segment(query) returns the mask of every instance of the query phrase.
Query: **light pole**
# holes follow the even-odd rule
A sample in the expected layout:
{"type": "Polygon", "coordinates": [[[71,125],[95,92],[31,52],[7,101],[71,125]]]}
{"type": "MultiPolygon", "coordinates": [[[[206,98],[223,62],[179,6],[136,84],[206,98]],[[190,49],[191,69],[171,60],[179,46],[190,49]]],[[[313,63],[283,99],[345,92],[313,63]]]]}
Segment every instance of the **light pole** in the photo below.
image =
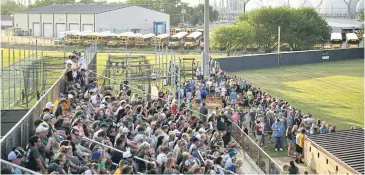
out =
{"type": "Polygon", "coordinates": [[[205,0],[204,9],[204,51],[202,55],[202,62],[201,60],[203,73],[204,78],[208,78],[209,74],[209,0],[205,0]]]}

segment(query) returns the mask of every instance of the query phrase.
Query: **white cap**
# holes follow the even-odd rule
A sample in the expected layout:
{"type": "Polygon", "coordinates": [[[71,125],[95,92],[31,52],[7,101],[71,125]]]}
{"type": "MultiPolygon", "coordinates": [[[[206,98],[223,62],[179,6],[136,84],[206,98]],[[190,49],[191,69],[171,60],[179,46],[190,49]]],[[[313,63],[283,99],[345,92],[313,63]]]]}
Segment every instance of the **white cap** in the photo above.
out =
{"type": "Polygon", "coordinates": [[[41,123],[36,129],[36,133],[39,133],[44,132],[49,130],[47,129],[49,129],[47,124],[43,123],[41,123]]]}
{"type": "Polygon", "coordinates": [[[11,151],[8,155],[8,160],[11,161],[17,158],[17,156],[15,152],[13,151],[11,151]]]}
{"type": "Polygon", "coordinates": [[[206,130],[204,128],[200,128],[199,131],[199,132],[206,133],[206,130]]]}
{"type": "Polygon", "coordinates": [[[123,153],[123,158],[129,158],[133,156],[129,151],[127,151],[123,153]]]}
{"type": "Polygon", "coordinates": [[[106,108],[106,105],[102,103],[102,105],[101,103],[99,108],[103,109],[106,108]]]}
{"type": "Polygon", "coordinates": [[[51,102],[47,102],[45,106],[45,108],[50,108],[54,106],[55,105],[51,102]]]}
{"type": "Polygon", "coordinates": [[[74,63],[70,60],[66,60],[65,63],[66,64],[72,64],[74,63]]]}
{"type": "Polygon", "coordinates": [[[125,126],[122,130],[122,133],[129,133],[131,131],[127,128],[125,126]]]}
{"type": "Polygon", "coordinates": [[[71,98],[71,100],[74,96],[72,94],[68,94],[68,98],[71,98]]]}

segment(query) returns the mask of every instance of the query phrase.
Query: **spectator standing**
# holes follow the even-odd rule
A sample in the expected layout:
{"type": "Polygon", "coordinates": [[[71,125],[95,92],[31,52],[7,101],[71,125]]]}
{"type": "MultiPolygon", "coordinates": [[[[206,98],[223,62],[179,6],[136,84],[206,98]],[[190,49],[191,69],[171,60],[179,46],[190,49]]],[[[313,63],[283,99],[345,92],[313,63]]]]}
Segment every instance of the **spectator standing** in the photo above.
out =
{"type": "Polygon", "coordinates": [[[301,160],[304,156],[303,151],[304,143],[304,139],[305,129],[302,129],[301,132],[299,132],[296,136],[296,158],[295,162],[299,164],[300,163],[305,163],[301,160]]]}
{"type": "Polygon", "coordinates": [[[285,128],[283,124],[280,120],[281,119],[277,119],[275,123],[273,124],[272,129],[274,130],[275,144],[275,151],[279,151],[277,150],[283,151],[282,145],[283,143],[283,135],[285,131],[285,128]]]}

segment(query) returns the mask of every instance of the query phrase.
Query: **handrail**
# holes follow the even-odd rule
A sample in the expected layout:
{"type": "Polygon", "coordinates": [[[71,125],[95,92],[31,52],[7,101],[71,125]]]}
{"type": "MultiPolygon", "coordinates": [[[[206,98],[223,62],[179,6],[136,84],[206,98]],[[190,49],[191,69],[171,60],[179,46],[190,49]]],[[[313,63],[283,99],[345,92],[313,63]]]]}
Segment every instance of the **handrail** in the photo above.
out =
{"type": "MultiPolygon", "coordinates": [[[[215,167],[224,171],[228,172],[232,174],[237,175],[237,174],[231,171],[220,167],[216,165],[212,165],[215,167]]],[[[197,150],[198,154],[203,162],[205,163],[205,161],[199,150],[198,151],[197,150]]]]}
{"type": "Polygon", "coordinates": [[[271,158],[258,144],[257,146],[257,143],[251,138],[234,122],[232,122],[241,132],[243,134],[256,146],[259,150],[263,152],[264,156],[265,155],[281,169],[280,167],[281,167],[278,163],[271,158]]]}
{"type": "Polygon", "coordinates": [[[22,167],[20,166],[7,161],[0,158],[0,162],[5,164],[9,166],[15,167],[27,172],[33,174],[41,175],[41,174],[32,170],[28,169],[24,167],[22,167]]]}
{"type": "MultiPolygon", "coordinates": [[[[117,167],[119,167],[119,165],[117,163],[113,162],[112,163],[113,165],[117,167]]],[[[143,173],[139,172],[137,172],[137,174],[144,175],[143,173]]],[[[115,171],[115,170],[114,169],[114,171],[115,171]]]]}
{"type": "MultiPolygon", "coordinates": [[[[121,153],[125,153],[124,152],[113,147],[111,147],[107,145],[100,143],[94,140],[90,139],[86,137],[82,137],[82,139],[95,143],[108,148],[121,153]]],[[[146,163],[151,163],[151,162],[142,158],[135,156],[133,156],[134,158],[142,161],[146,163]]]]}

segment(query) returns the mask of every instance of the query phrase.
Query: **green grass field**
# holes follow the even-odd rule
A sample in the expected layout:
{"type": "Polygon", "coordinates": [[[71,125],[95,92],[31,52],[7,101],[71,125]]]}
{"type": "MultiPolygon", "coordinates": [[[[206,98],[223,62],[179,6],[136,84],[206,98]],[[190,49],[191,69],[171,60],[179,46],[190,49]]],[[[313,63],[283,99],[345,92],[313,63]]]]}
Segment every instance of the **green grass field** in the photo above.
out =
{"type": "Polygon", "coordinates": [[[311,113],[314,117],[331,124],[335,124],[338,130],[350,129],[351,126],[355,126],[358,128],[362,128],[364,124],[364,60],[350,60],[348,61],[341,61],[306,65],[285,67],[272,69],[264,69],[248,71],[236,72],[231,73],[248,80],[258,87],[275,97],[288,101],[290,105],[303,110],[301,111],[311,113]]]}

